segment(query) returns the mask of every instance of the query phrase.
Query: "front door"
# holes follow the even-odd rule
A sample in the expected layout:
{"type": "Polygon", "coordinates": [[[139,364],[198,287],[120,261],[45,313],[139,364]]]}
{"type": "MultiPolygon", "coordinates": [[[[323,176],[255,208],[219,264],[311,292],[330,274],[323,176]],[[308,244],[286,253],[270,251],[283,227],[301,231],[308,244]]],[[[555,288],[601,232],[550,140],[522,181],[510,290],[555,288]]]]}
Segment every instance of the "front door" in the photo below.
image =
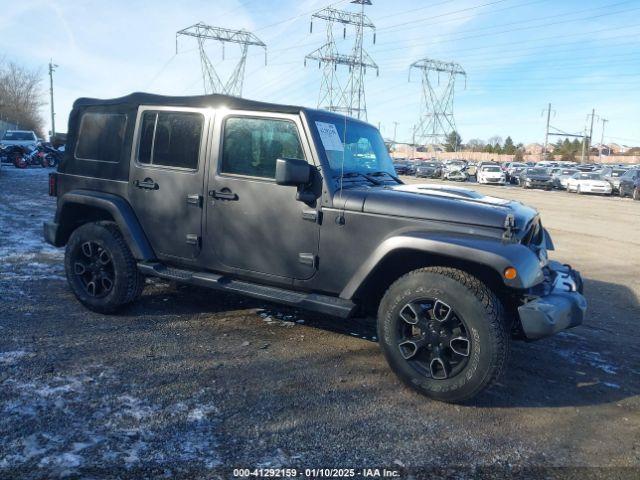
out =
{"type": "Polygon", "coordinates": [[[204,165],[206,142],[210,113],[195,109],[164,109],[141,107],[138,116],[129,182],[129,198],[139,221],[157,256],[169,261],[173,258],[192,259],[198,256],[201,250],[204,165]]]}
{"type": "Polygon", "coordinates": [[[207,227],[206,239],[216,260],[237,273],[286,279],[308,279],[316,272],[319,233],[319,225],[314,221],[315,208],[296,200],[296,188],[275,184],[275,165],[278,158],[310,159],[311,155],[303,136],[299,116],[293,115],[229,113],[218,121],[221,144],[218,149],[217,167],[211,169],[208,186],[207,227]]]}

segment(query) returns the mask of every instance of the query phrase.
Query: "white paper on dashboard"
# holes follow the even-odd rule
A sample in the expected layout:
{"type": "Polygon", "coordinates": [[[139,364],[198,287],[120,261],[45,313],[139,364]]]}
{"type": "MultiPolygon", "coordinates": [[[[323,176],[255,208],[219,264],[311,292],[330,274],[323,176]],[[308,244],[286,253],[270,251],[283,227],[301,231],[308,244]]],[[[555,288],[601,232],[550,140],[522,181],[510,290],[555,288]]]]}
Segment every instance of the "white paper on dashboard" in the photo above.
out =
{"type": "Polygon", "coordinates": [[[326,151],[343,151],[343,145],[337,130],[334,124],[316,121],[316,126],[320,135],[323,146],[326,151]]]}

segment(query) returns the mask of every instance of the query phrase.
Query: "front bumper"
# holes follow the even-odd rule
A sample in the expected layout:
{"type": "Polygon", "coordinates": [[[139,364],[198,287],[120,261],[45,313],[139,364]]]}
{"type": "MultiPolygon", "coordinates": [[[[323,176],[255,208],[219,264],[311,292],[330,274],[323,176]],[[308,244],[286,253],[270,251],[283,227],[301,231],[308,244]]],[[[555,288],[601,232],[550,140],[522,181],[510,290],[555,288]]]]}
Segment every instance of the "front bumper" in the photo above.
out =
{"type": "Polygon", "coordinates": [[[527,340],[535,340],[555,334],[563,330],[582,324],[587,306],[586,300],[582,294],[582,279],[579,273],[566,265],[551,261],[548,266],[547,280],[539,286],[537,291],[532,293],[528,302],[517,308],[523,333],[527,340]]]}

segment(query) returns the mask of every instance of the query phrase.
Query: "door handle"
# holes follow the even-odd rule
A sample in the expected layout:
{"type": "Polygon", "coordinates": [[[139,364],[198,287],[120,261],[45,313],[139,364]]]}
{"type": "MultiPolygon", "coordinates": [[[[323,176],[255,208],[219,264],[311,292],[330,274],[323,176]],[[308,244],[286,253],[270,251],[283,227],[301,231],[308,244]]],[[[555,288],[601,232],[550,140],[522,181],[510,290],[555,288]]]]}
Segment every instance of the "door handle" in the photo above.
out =
{"type": "Polygon", "coordinates": [[[229,200],[234,201],[238,200],[238,195],[232,192],[227,188],[223,188],[222,190],[218,191],[213,190],[209,191],[209,196],[215,199],[225,200],[229,200]]]}
{"type": "Polygon", "coordinates": [[[142,189],[153,190],[157,190],[159,189],[159,185],[152,180],[152,179],[148,177],[141,181],[139,179],[134,182],[135,186],[142,189]]]}

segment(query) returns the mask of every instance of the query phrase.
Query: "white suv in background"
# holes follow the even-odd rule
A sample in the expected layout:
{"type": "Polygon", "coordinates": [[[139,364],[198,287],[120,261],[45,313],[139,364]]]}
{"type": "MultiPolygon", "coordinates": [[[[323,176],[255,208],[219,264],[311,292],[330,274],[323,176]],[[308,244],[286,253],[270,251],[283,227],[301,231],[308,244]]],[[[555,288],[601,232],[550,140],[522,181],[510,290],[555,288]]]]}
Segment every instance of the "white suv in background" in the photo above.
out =
{"type": "Polygon", "coordinates": [[[1,145],[8,149],[9,147],[16,146],[24,147],[30,150],[34,148],[38,144],[38,139],[34,131],[26,130],[6,130],[0,142],[1,145]]]}

